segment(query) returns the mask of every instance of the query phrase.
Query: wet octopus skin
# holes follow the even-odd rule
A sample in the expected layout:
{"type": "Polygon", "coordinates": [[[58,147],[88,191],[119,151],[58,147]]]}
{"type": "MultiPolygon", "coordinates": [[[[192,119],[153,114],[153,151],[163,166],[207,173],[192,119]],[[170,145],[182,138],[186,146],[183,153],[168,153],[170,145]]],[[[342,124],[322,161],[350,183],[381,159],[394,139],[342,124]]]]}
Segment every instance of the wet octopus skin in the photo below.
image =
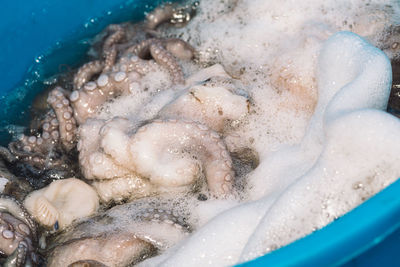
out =
{"type": "MultiPolygon", "coordinates": [[[[135,196],[134,192],[138,192],[138,197],[163,190],[190,186],[204,174],[210,192],[217,197],[225,196],[231,194],[234,177],[231,158],[227,149],[219,134],[202,124],[190,121],[170,120],[156,120],[141,127],[132,135],[128,134],[129,120],[121,118],[115,118],[111,122],[105,123],[101,121],[91,121],[92,125],[89,124],[79,130],[90,132],[81,133],[81,136],[87,136],[87,140],[82,138],[78,147],[80,151],[80,164],[86,178],[96,180],[95,187],[100,188],[103,181],[109,183],[110,179],[122,178],[132,179],[134,174],[144,181],[138,187],[133,183],[133,188],[126,186],[120,188],[119,194],[123,194],[124,190],[135,196]],[[98,136],[98,140],[93,140],[93,135],[98,136]]],[[[112,191],[103,187],[98,193],[112,191]]],[[[104,199],[110,197],[100,196],[104,199]]]]}
{"type": "Polygon", "coordinates": [[[13,198],[2,194],[0,196],[0,250],[3,255],[7,256],[6,260],[3,262],[3,266],[8,267],[17,266],[15,267],[28,266],[36,266],[38,263],[38,257],[36,253],[37,237],[37,229],[35,223],[23,206],[13,198]]]}
{"type": "Polygon", "coordinates": [[[190,227],[187,226],[184,220],[174,211],[167,209],[158,208],[134,207],[136,204],[129,203],[123,205],[117,206],[108,211],[89,220],[76,225],[73,229],[68,229],[55,238],[53,246],[49,250],[48,266],[82,266],[80,264],[88,263],[98,264],[98,266],[127,266],[139,262],[145,257],[152,255],[158,250],[164,250],[180,240],[190,232],[190,227]],[[164,238],[172,232],[178,236],[172,241],[165,241],[164,238]],[[122,225],[118,223],[110,225],[110,220],[119,220],[122,225]],[[164,229],[160,231],[154,231],[154,228],[164,229]]]}
{"type": "Polygon", "coordinates": [[[176,26],[181,27],[188,23],[195,14],[199,4],[198,0],[192,3],[194,4],[180,6],[176,4],[168,3],[156,8],[146,16],[145,26],[147,30],[154,30],[163,23],[167,22],[176,26]]]}
{"type": "Polygon", "coordinates": [[[151,71],[153,67],[152,60],[145,60],[147,55],[151,55],[157,64],[168,69],[174,84],[183,84],[184,80],[183,71],[175,58],[189,60],[193,58],[195,52],[194,48],[182,40],[174,38],[167,39],[149,38],[127,48],[109,71],[103,71],[104,64],[99,61],[90,62],[82,66],[78,71],[75,81],[75,90],[70,94],[70,98],[75,118],[80,125],[97,112],[98,108],[110,98],[123,94],[128,94],[140,89],[140,78],[151,71]],[[90,80],[93,75],[102,71],[101,75],[95,81],[83,82],[90,80]]]}

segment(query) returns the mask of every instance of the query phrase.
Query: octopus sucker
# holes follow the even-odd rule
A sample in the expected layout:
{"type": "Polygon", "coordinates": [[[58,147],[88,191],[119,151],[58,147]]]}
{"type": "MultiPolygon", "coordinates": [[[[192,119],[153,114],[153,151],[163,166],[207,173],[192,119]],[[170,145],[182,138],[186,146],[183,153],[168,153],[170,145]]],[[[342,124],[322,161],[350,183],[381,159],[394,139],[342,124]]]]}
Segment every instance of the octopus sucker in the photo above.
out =
{"type": "Polygon", "coordinates": [[[87,217],[97,211],[99,204],[99,199],[97,193],[88,185],[79,179],[73,178],[54,181],[48,186],[39,190],[34,191],[28,195],[24,201],[24,206],[41,225],[50,228],[55,228],[55,230],[64,228],[76,219],[87,217]]]}

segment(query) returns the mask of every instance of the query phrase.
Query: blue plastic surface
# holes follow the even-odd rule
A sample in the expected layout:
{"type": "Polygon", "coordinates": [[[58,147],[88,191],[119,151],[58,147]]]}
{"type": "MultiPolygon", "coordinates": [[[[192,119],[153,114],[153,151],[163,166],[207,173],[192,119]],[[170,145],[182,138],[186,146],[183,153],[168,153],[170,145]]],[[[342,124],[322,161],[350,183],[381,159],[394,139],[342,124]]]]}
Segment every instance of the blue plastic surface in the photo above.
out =
{"type": "MultiPolygon", "coordinates": [[[[64,56],[56,57],[51,60],[63,59],[67,61],[79,56],[67,49],[63,50],[63,44],[72,40],[81,40],[98,32],[107,24],[133,19],[139,19],[143,17],[143,11],[151,8],[161,1],[91,0],[37,0],[23,1],[19,0],[3,2],[0,12],[0,35],[2,39],[0,43],[0,71],[2,78],[2,83],[0,89],[0,104],[3,108],[0,126],[13,119],[12,110],[19,109],[18,103],[25,103],[29,97],[27,93],[20,92],[18,88],[23,88],[25,82],[35,77],[50,75],[59,72],[55,68],[41,69],[35,66],[45,60],[48,51],[55,50],[65,51],[64,56]]],[[[269,254],[247,263],[241,266],[385,266],[400,266],[398,255],[400,244],[400,180],[392,185],[351,212],[322,229],[302,239],[269,254]]]]}

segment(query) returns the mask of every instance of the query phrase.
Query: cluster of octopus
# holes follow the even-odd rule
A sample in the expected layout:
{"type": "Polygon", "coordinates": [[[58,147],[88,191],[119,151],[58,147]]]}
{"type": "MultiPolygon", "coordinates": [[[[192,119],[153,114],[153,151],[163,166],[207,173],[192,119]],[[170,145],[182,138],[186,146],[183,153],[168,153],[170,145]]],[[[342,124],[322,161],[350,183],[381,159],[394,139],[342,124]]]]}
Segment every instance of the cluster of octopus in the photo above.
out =
{"type": "Polygon", "coordinates": [[[359,1],[302,1],[293,6],[293,1],[202,0],[186,5],[166,4],[151,11],[144,22],[110,25],[93,39],[89,54],[92,60],[70,72],[58,75],[49,91],[38,96],[37,101],[48,106],[31,122],[31,129],[5,147],[0,147],[0,154],[8,168],[0,165],[0,263],[4,266],[130,266],[136,264],[143,266],[227,266],[253,259],[292,242],[330,223],[395,181],[400,175],[399,119],[386,112],[392,81],[390,60],[400,59],[399,30],[400,6],[397,0],[390,4],[383,0],[359,1]],[[36,175],[47,179],[30,179],[36,175]]]}
{"type": "Polygon", "coordinates": [[[0,250],[5,258],[2,266],[37,266],[40,261],[38,254],[38,225],[48,234],[57,232],[56,238],[46,246],[43,240],[40,245],[47,253],[46,266],[80,266],[85,263],[91,266],[125,266],[142,260],[172,245],[171,240],[176,243],[192,230],[180,213],[152,205],[144,208],[139,199],[156,197],[161,194],[200,192],[199,198],[230,198],[234,193],[234,181],[235,175],[229,149],[221,137],[234,121],[238,122],[248,114],[250,107],[250,99],[237,88],[233,80],[219,64],[204,68],[186,78],[181,65],[194,60],[196,56],[195,50],[189,43],[177,38],[159,38],[156,30],[159,25],[167,22],[181,27],[194,15],[198,2],[191,5],[181,6],[166,4],[150,13],[144,23],[129,23],[109,25],[101,34],[97,43],[100,47],[96,59],[85,64],[76,71],[71,82],[73,90],[57,86],[48,93],[47,102],[50,108],[40,119],[39,127],[30,136],[22,135],[6,148],[1,148],[1,155],[10,163],[21,162],[37,169],[61,169],[65,164],[63,155],[78,153],[81,178],[67,177],[52,182],[44,188],[31,192],[20,205],[17,200],[1,195],[1,227],[0,250]],[[118,97],[132,95],[142,102],[146,97],[154,99],[149,103],[137,105],[139,110],[152,109],[145,114],[137,114],[132,118],[120,116],[103,119],[99,115],[105,104],[118,97]],[[112,229],[112,223],[108,224],[108,229],[90,229],[91,236],[85,236],[85,229],[100,217],[106,216],[110,221],[121,206],[125,206],[118,219],[121,226],[121,216],[127,219],[123,229],[112,229]],[[168,92],[152,92],[146,85],[146,76],[155,72],[167,79],[168,92]],[[72,233],[58,234],[75,223],[72,233]],[[106,208],[125,201],[132,202],[117,206],[104,212],[106,208]],[[98,214],[100,209],[104,211],[94,219],[89,217],[98,214]],[[168,102],[161,99],[174,99],[168,102]]]}

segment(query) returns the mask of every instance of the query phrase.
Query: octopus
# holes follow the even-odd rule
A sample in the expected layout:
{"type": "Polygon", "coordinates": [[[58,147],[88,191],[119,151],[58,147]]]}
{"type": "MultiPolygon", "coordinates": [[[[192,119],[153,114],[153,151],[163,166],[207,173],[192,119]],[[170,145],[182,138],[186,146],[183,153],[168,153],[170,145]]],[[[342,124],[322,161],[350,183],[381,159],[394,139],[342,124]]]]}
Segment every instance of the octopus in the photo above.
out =
{"type": "MultiPolygon", "coordinates": [[[[7,148],[1,146],[0,155],[10,163],[21,162],[36,168],[37,172],[43,169],[66,169],[70,165],[67,159],[76,148],[77,136],[77,127],[85,122],[87,118],[94,116],[100,106],[109,100],[120,95],[131,93],[136,90],[141,90],[140,83],[141,77],[158,67],[164,68],[171,76],[172,84],[184,84],[184,76],[178,60],[189,60],[194,57],[195,51],[191,45],[182,40],[175,38],[162,38],[151,35],[146,37],[140,36],[127,41],[127,28],[121,25],[113,24],[105,28],[106,37],[102,45],[102,51],[96,60],[86,63],[77,70],[73,78],[72,84],[73,90],[68,90],[58,85],[48,93],[47,103],[50,109],[41,117],[38,129],[31,129],[31,135],[20,134],[16,141],[11,142],[7,148]]],[[[174,13],[182,13],[183,9],[174,9],[174,13]]]]}
{"type": "Polygon", "coordinates": [[[23,205],[18,202],[13,198],[6,195],[0,194],[0,252],[0,261],[4,267],[18,266],[16,267],[25,266],[35,266],[39,264],[39,258],[36,251],[37,233],[37,228],[35,223],[26,210],[23,205]]]}
{"type": "Polygon", "coordinates": [[[178,211],[169,209],[161,206],[157,207],[148,207],[142,202],[137,203],[129,203],[117,206],[86,221],[76,224],[60,233],[52,241],[52,245],[48,247],[48,266],[77,266],[73,264],[97,264],[93,266],[126,266],[135,264],[168,248],[175,243],[187,236],[191,229],[178,211]],[[175,236],[172,241],[169,236],[175,236]]]}
{"type": "Polygon", "coordinates": [[[226,146],[217,133],[206,126],[195,122],[174,120],[156,120],[139,128],[133,135],[129,135],[129,120],[122,118],[115,118],[107,123],[93,120],[80,129],[80,135],[86,137],[79,142],[80,162],[85,177],[96,181],[93,185],[99,192],[102,199],[107,201],[112,196],[116,198],[124,196],[128,193],[135,198],[148,195],[157,190],[164,191],[172,187],[190,186],[204,173],[207,180],[207,184],[211,192],[216,195],[225,195],[231,192],[234,174],[232,170],[232,161],[226,146]],[[109,181],[116,178],[121,182],[121,177],[126,177],[124,185],[116,189],[115,181],[109,181]],[[113,194],[107,193],[106,187],[111,187],[113,194]]]}

